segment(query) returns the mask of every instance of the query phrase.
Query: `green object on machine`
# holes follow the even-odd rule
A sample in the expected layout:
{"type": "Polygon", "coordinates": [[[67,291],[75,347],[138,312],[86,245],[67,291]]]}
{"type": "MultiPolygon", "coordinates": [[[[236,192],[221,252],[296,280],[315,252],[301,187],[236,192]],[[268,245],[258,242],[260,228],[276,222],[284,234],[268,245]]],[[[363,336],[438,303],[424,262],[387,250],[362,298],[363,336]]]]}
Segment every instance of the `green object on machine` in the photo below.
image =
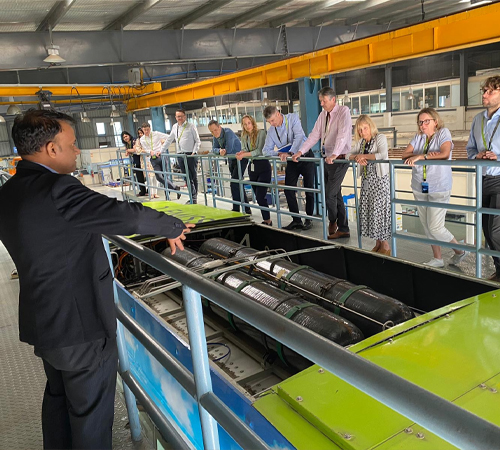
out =
{"type": "MultiPolygon", "coordinates": [[[[349,350],[370,361],[499,426],[500,422],[499,390],[500,386],[500,348],[498,344],[500,324],[499,290],[461,301],[415,318],[355,344],[349,350]]],[[[271,393],[255,401],[254,406],[298,449],[311,450],[327,448],[339,448],[345,450],[375,449],[379,450],[414,449],[449,450],[455,447],[332,374],[315,365],[274,387],[271,393]],[[330,447],[313,436],[325,436],[332,443],[330,447]],[[304,439],[303,433],[310,435],[312,439],[304,439]]]]}

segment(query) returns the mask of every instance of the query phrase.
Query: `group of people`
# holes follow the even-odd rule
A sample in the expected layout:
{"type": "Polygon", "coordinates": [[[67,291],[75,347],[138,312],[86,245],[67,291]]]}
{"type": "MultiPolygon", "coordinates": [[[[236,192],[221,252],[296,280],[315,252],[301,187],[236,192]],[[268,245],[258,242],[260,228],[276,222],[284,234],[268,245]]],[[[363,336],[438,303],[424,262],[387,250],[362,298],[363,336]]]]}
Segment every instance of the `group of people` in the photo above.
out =
{"type": "MultiPolygon", "coordinates": [[[[313,227],[314,193],[306,190],[305,221],[299,212],[296,190],[286,187],[296,187],[301,175],[304,188],[315,189],[316,165],[307,159],[314,156],[311,149],[318,141],[325,164],[323,183],[329,222],[328,239],[348,238],[350,233],[341,187],[350,164],[333,162],[341,160],[355,161],[359,165],[358,176],[362,179],[359,206],[360,230],[362,235],[375,240],[374,252],[390,255],[391,223],[389,165],[385,163],[371,164],[377,160],[388,160],[388,141],[378,130],[372,119],[366,115],[359,116],[354,126],[354,146],[352,146],[352,128],[349,108],[337,104],[334,89],[325,86],[317,93],[322,109],[310,134],[306,137],[298,115],[294,113],[284,114],[274,106],[267,106],[262,113],[269,126],[267,131],[260,129],[251,115],[244,115],[241,122],[241,139],[229,127],[223,127],[214,119],[207,125],[213,137],[212,152],[229,158],[229,170],[232,179],[241,181],[248,167],[249,181],[270,184],[272,176],[271,165],[268,159],[255,157],[278,157],[283,161],[288,161],[285,171],[285,195],[293,221],[282,228],[289,230],[307,230],[313,227]]],[[[419,160],[451,160],[453,147],[451,134],[434,108],[424,108],[417,115],[417,132],[401,156],[412,169],[411,190],[416,201],[449,203],[452,186],[452,171],[449,165],[414,165],[419,160]]],[[[145,151],[159,182],[173,189],[179,189],[157,172],[162,170],[160,154],[168,153],[168,146],[175,140],[178,153],[197,154],[201,145],[195,126],[187,122],[185,111],[178,109],[176,113],[176,122],[169,135],[151,131],[149,124],[144,124],[138,133],[143,135],[134,146],[132,137],[124,131],[122,138],[130,153],[134,153],[134,166],[139,167],[138,154],[145,151]]],[[[500,150],[500,136],[497,132],[500,101],[500,76],[487,78],[482,89],[483,106],[488,110],[477,115],[473,123],[467,148],[469,158],[496,160],[500,150]]],[[[426,235],[430,239],[458,244],[455,238],[445,226],[446,209],[418,205],[418,214],[426,235]]],[[[500,191],[500,168],[493,166],[484,169],[483,207],[497,208],[497,196],[500,191]]],[[[483,215],[483,227],[488,247],[500,250],[500,220],[498,216],[483,215]]],[[[244,213],[251,214],[246,192],[238,182],[230,183],[234,211],[239,211],[242,202],[244,213]]],[[[192,184],[193,201],[198,190],[196,158],[187,158],[189,177],[192,184]]],[[[258,205],[268,209],[267,186],[252,185],[258,205]]],[[[432,267],[445,267],[440,245],[432,245],[433,258],[425,264],[432,267]]],[[[466,255],[465,251],[453,248],[454,254],[449,263],[458,264],[466,255]]],[[[263,224],[272,225],[269,210],[261,209],[263,224]]],[[[500,259],[494,258],[495,266],[500,280],[500,259]]],[[[185,173],[184,158],[178,158],[181,169],[185,173]]]]}
{"type": "MultiPolygon", "coordinates": [[[[163,133],[158,131],[152,131],[150,124],[146,122],[138,129],[136,139],[127,131],[122,132],[121,139],[126,149],[127,154],[133,157],[133,171],[139,186],[139,196],[148,195],[146,186],[150,187],[149,195],[154,198],[159,198],[157,191],[157,186],[162,186],[177,191],[177,200],[180,196],[180,186],[174,184],[169,177],[163,176],[165,162],[163,156],[168,153],[169,146],[175,141],[176,146],[177,162],[182,173],[189,175],[192,198],[192,203],[197,204],[198,183],[197,174],[197,157],[184,158],[182,155],[190,156],[198,153],[201,143],[196,126],[187,122],[185,110],[179,109],[175,113],[176,122],[173,126],[170,134],[163,133]],[[146,185],[145,181],[145,172],[150,179],[146,185]],[[145,154],[146,168],[144,164],[144,159],[140,154],[145,154]]],[[[165,189],[165,197],[168,198],[168,191],[165,189]]]]}

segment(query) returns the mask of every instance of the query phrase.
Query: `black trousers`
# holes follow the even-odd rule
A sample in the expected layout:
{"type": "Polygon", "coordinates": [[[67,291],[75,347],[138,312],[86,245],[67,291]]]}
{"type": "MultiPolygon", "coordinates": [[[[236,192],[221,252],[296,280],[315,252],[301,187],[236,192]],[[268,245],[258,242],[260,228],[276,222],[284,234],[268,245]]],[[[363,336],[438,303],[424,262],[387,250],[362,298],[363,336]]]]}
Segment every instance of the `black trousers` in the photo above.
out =
{"type": "Polygon", "coordinates": [[[139,184],[139,195],[146,195],[147,189],[146,191],[146,186],[144,186],[145,183],[144,172],[141,170],[140,161],[138,166],[134,162],[134,169],[133,171],[136,179],[139,184]]]}
{"type": "MultiPolygon", "coordinates": [[[[232,179],[240,179],[239,174],[238,167],[236,159],[229,159],[229,169],[232,179]]],[[[240,189],[240,185],[237,183],[230,183],[231,192],[233,200],[237,202],[241,202],[240,189]]],[[[240,161],[241,171],[241,175],[243,179],[243,177],[248,164],[248,160],[244,158],[240,161]]],[[[240,210],[240,206],[234,203],[232,210],[239,212],[240,210]]],[[[246,195],[244,188],[243,190],[244,198],[244,202],[248,204],[248,199],[246,195]]],[[[245,212],[248,214],[252,213],[249,206],[245,207],[245,212]]]]}
{"type": "MultiPolygon", "coordinates": [[[[486,208],[499,209],[500,207],[500,176],[494,176],[484,175],[483,178],[482,206],[486,208]]],[[[482,217],[482,221],[483,231],[487,245],[492,250],[500,251],[500,216],[487,215],[483,214],[482,217]]],[[[494,256],[493,259],[497,275],[500,276],[500,259],[494,256]]]]}
{"type": "MultiPolygon", "coordinates": [[[[163,164],[161,156],[156,158],[151,158],[151,164],[155,172],[155,176],[158,182],[164,187],[165,187],[165,183],[169,189],[175,190],[176,186],[167,178],[166,181],[162,173],[156,173],[159,172],[163,172],[163,164]]],[[[168,198],[167,192],[165,190],[165,197],[168,198]]]]}
{"type": "MultiPolygon", "coordinates": [[[[250,181],[265,183],[270,183],[272,175],[271,170],[271,166],[269,161],[263,160],[258,160],[250,163],[249,171],[249,175],[250,181]]],[[[252,185],[252,188],[255,194],[258,205],[264,207],[268,207],[267,194],[268,187],[256,186],[252,185]]],[[[270,220],[270,212],[268,211],[261,210],[261,213],[263,220],[270,220]]]]}
{"type": "MultiPolygon", "coordinates": [[[[315,186],[315,166],[314,162],[308,162],[302,158],[297,162],[288,161],[288,162],[285,172],[285,186],[296,186],[300,175],[302,175],[304,187],[313,189],[315,186]]],[[[285,190],[285,195],[290,213],[299,213],[297,198],[295,190],[285,190]]],[[[306,214],[312,216],[314,211],[314,193],[306,193],[306,214]]],[[[312,151],[310,151],[303,156],[306,157],[313,157],[314,155],[312,151]]],[[[293,217],[293,222],[301,222],[301,217],[293,217]]]]}
{"type": "Polygon", "coordinates": [[[341,163],[324,164],[325,176],[325,190],[326,204],[328,212],[328,217],[331,224],[337,222],[338,230],[342,232],[349,232],[349,229],[346,211],[341,191],[341,185],[347,172],[349,165],[341,163]]]}
{"type": "Polygon", "coordinates": [[[112,449],[112,431],[117,370],[118,361],[116,339],[104,338],[87,343],[56,349],[35,349],[35,354],[42,358],[47,379],[42,408],[42,425],[44,449],[112,449]]]}
{"type": "MultiPolygon", "coordinates": [[[[195,158],[186,158],[187,162],[187,167],[191,185],[191,189],[193,198],[195,199],[198,193],[198,185],[197,168],[198,160],[195,156],[195,158]]],[[[179,157],[177,160],[182,173],[186,174],[186,168],[184,163],[185,159],[179,157]]],[[[192,151],[191,153],[184,153],[187,155],[192,155],[192,151]]]]}

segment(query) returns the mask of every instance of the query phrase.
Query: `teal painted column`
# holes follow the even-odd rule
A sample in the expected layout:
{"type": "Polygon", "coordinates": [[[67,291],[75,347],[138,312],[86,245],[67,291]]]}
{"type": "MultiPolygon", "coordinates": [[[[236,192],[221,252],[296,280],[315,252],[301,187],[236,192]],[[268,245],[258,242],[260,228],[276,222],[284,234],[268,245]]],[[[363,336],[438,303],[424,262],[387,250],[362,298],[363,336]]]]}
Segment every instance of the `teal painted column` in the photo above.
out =
{"type": "MultiPolygon", "coordinates": [[[[300,108],[301,118],[301,122],[304,131],[307,137],[312,130],[320,112],[321,112],[321,108],[318,97],[318,92],[321,88],[321,84],[320,79],[302,78],[298,79],[299,89],[300,108]]],[[[319,156],[319,143],[312,148],[316,156],[319,156]]]]}
{"type": "Polygon", "coordinates": [[[152,107],[150,108],[152,119],[152,128],[154,131],[158,131],[164,133],[166,133],[165,121],[163,111],[163,107],[152,107]]]}

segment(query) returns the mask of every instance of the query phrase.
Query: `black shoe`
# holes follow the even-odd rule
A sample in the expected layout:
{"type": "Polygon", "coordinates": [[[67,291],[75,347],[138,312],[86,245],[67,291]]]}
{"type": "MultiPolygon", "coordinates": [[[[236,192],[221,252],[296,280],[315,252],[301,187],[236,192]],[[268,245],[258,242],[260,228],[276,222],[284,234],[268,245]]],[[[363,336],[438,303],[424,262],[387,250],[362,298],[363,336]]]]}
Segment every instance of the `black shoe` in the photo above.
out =
{"type": "Polygon", "coordinates": [[[271,226],[272,228],[273,224],[272,221],[268,223],[264,221],[261,223],[264,225],[271,226]]]}
{"type": "Polygon", "coordinates": [[[245,210],[245,214],[251,215],[251,209],[249,208],[245,210]]]}
{"type": "Polygon", "coordinates": [[[284,227],[281,228],[288,230],[292,230],[303,229],[303,225],[302,222],[292,221],[291,223],[284,227]]]}
{"type": "Polygon", "coordinates": [[[308,230],[312,228],[313,226],[312,220],[308,219],[306,219],[303,227],[303,230],[308,230]]]}
{"type": "MultiPolygon", "coordinates": [[[[179,200],[181,198],[181,194],[178,192],[177,193],[177,199],[179,200]]],[[[180,190],[180,186],[176,186],[175,190],[176,188],[176,191],[181,191],[180,190]]]]}

